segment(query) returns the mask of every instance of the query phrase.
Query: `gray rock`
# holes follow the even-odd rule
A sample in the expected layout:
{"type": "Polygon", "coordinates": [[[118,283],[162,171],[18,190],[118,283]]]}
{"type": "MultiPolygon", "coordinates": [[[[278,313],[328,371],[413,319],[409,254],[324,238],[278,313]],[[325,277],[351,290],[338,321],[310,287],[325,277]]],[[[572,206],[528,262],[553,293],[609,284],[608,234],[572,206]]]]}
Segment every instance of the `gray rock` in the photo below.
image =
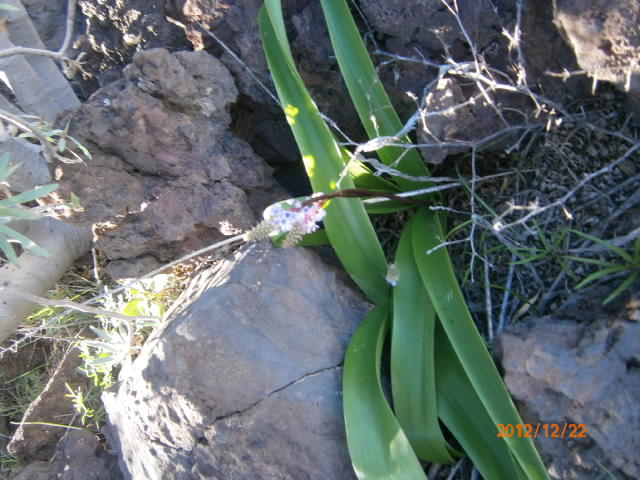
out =
{"type": "Polygon", "coordinates": [[[97,224],[98,246],[110,261],[106,271],[114,278],[136,276],[184,254],[223,239],[230,228],[245,229],[252,227],[257,214],[270,203],[285,196],[275,187],[270,168],[241,140],[230,131],[229,105],[236,99],[237,91],[231,74],[216,58],[204,52],[180,52],[172,54],[161,48],[135,54],[133,63],[124,69],[124,78],[98,91],[90,100],[68,115],[74,136],[90,148],[95,158],[83,164],[61,164],[57,166],[57,177],[61,183],[60,192],[66,199],[73,191],[80,199],[86,211],[72,215],[71,222],[82,224],[97,224]]]}
{"type": "Polygon", "coordinates": [[[584,320],[594,319],[594,323],[581,323],[569,320],[563,315],[532,319],[510,328],[501,336],[499,343],[506,384],[512,395],[522,406],[524,422],[535,424],[541,421],[543,433],[535,439],[554,479],[585,479],[606,478],[604,466],[620,478],[640,478],[640,462],[637,455],[640,450],[640,372],[638,359],[640,355],[640,324],[624,318],[606,321],[602,318],[612,317],[610,312],[596,309],[582,314],[584,320]],[[558,424],[562,430],[565,424],[583,424],[585,429],[568,428],[567,435],[584,431],[584,438],[550,438],[553,431],[552,424],[558,424]]]}
{"type": "MultiPolygon", "coordinates": [[[[184,33],[180,27],[167,20],[163,2],[147,2],[143,0],[102,0],[98,2],[90,0],[79,0],[78,4],[82,17],[82,26],[76,30],[82,35],[74,42],[75,47],[86,54],[83,60],[87,63],[86,68],[104,78],[112,78],[118,75],[109,75],[110,70],[118,69],[130,62],[136,52],[160,47],[175,51],[188,47],[184,33]]],[[[107,85],[100,78],[102,86],[107,85]]]]}
{"type": "Polygon", "coordinates": [[[337,272],[320,261],[313,252],[303,249],[275,249],[265,243],[242,248],[235,256],[200,274],[182,295],[164,325],[145,345],[131,371],[115,391],[103,395],[110,428],[109,439],[121,453],[121,465],[128,478],[181,479],[211,478],[228,479],[353,479],[345,442],[341,403],[341,365],[348,340],[366,310],[362,298],[337,272]]]}
{"type": "MultiPolygon", "coordinates": [[[[165,2],[167,15],[178,20],[186,26],[187,37],[195,50],[205,49],[218,57],[233,74],[242,96],[239,101],[248,111],[243,123],[249,127],[245,137],[272,165],[299,161],[297,150],[291,133],[280,108],[273,108],[274,102],[257,81],[256,77],[275,92],[261,45],[261,39],[257,23],[258,13],[264,0],[245,0],[241,2],[221,2],[217,0],[173,0],[165,2]],[[204,25],[228,48],[223,48],[220,43],[204,32],[199,23],[204,25]],[[235,53],[237,58],[230,54],[229,50],[235,53]]],[[[327,29],[319,2],[307,0],[286,0],[282,2],[292,50],[300,73],[319,109],[332,119],[348,134],[360,134],[361,128],[356,112],[349,98],[332,50],[327,29]]]]}
{"type": "Polygon", "coordinates": [[[115,455],[106,452],[101,446],[97,437],[87,430],[70,430],[58,443],[55,456],[51,462],[39,461],[30,464],[11,476],[11,480],[49,480],[53,478],[59,480],[122,480],[122,475],[118,468],[115,455]]]}
{"type": "MultiPolygon", "coordinates": [[[[500,118],[481,96],[476,93],[477,99],[474,103],[459,107],[468,100],[468,95],[464,94],[458,79],[448,78],[439,80],[426,98],[426,111],[418,125],[417,132],[419,143],[429,144],[477,142],[505,127],[500,118]]],[[[440,164],[448,155],[468,151],[472,147],[464,146],[449,146],[440,145],[420,147],[420,150],[425,161],[434,164],[440,164]]]]}
{"type": "Polygon", "coordinates": [[[629,94],[636,107],[636,114],[640,120],[640,31],[637,27],[640,23],[640,4],[634,0],[595,0],[588,2],[573,0],[557,0],[554,4],[554,20],[558,27],[574,50],[578,64],[594,79],[612,82],[629,94]]]}
{"type": "MultiPolygon", "coordinates": [[[[404,43],[417,42],[425,47],[429,53],[442,53],[446,49],[455,54],[461,52],[464,39],[454,15],[448,10],[441,0],[365,0],[361,2],[363,11],[377,31],[398,38],[404,43]]],[[[486,0],[478,1],[463,0],[458,2],[461,20],[472,40],[480,50],[485,49],[495,38],[494,30],[498,22],[497,12],[492,2],[486,0]]]]}

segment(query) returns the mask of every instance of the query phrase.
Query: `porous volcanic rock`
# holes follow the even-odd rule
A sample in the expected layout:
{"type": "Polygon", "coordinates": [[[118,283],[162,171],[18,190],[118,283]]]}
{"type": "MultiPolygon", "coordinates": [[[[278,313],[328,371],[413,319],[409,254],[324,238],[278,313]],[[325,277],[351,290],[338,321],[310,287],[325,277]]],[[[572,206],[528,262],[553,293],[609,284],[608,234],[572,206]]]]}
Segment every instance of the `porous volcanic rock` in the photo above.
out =
{"type": "MultiPolygon", "coordinates": [[[[275,92],[267,66],[257,21],[259,10],[264,0],[247,0],[240,2],[223,2],[216,0],[172,0],[166,2],[167,15],[185,25],[188,38],[195,49],[206,49],[220,59],[234,75],[241,95],[239,101],[242,105],[245,128],[241,134],[273,165],[298,161],[297,149],[281,109],[256,79],[275,92]],[[213,33],[217,41],[204,31],[202,26],[213,33]]],[[[320,110],[336,122],[342,130],[350,134],[362,132],[357,115],[353,107],[338,69],[319,1],[303,0],[284,0],[282,6],[292,51],[302,78],[320,110]]]]}
{"type": "Polygon", "coordinates": [[[609,81],[630,94],[640,122],[640,4],[635,0],[595,0],[587,2],[575,0],[557,0],[554,4],[554,18],[557,25],[573,49],[579,65],[595,80],[609,81]]]}
{"type": "Polygon", "coordinates": [[[55,456],[52,461],[37,461],[28,465],[12,475],[10,480],[49,480],[53,479],[60,480],[121,480],[123,477],[118,467],[116,456],[112,453],[105,451],[104,446],[100,444],[98,437],[87,430],[68,430],[56,446],[55,456]]]}
{"type": "MultiPolygon", "coordinates": [[[[637,455],[640,450],[640,368],[640,324],[638,320],[639,297],[634,298],[626,304],[631,307],[617,317],[610,309],[604,309],[592,300],[582,300],[551,316],[538,319],[533,318],[511,327],[500,337],[499,346],[506,385],[516,401],[520,404],[524,422],[535,425],[541,423],[541,432],[535,440],[553,479],[567,479],[604,478],[606,467],[619,478],[640,479],[640,463],[637,455]],[[567,424],[566,438],[551,438],[554,433],[559,437],[567,424]],[[579,428],[570,425],[585,425],[579,428]]],[[[601,300],[605,296],[597,295],[592,298],[601,300]]]]}
{"type": "MultiPolygon", "coordinates": [[[[363,12],[376,30],[400,39],[403,43],[416,42],[422,45],[430,53],[443,53],[446,49],[455,56],[459,56],[464,50],[464,38],[454,15],[441,0],[363,0],[361,4],[363,12]]],[[[465,0],[457,2],[461,21],[474,43],[483,51],[495,37],[494,27],[499,21],[496,8],[492,8],[493,3],[487,0],[478,1],[465,0]]]]}
{"type": "Polygon", "coordinates": [[[95,158],[83,164],[59,164],[56,171],[63,196],[75,192],[86,210],[70,218],[75,223],[97,224],[98,246],[110,261],[107,270],[114,278],[136,275],[187,252],[219,240],[235,230],[253,227],[256,212],[284,194],[275,187],[270,168],[242,141],[229,130],[230,117],[227,108],[237,95],[232,75],[216,58],[205,52],[180,52],[172,54],[162,48],[136,53],[133,63],[124,69],[124,78],[96,92],[89,101],[68,115],[73,135],[90,148],[95,158]]]}
{"type": "Polygon", "coordinates": [[[229,258],[196,277],[179,299],[164,325],[148,341],[131,369],[115,391],[103,394],[109,424],[108,437],[121,455],[121,467],[127,478],[182,479],[208,478],[345,480],[354,478],[346,447],[341,404],[341,380],[343,356],[348,341],[367,308],[360,295],[334,270],[326,265],[311,251],[299,248],[279,249],[261,243],[245,247],[229,258]]]}
{"type": "Polygon", "coordinates": [[[450,143],[479,141],[504,127],[499,116],[484,100],[480,94],[476,95],[477,100],[469,104],[467,96],[463,91],[458,80],[454,78],[440,79],[425,98],[426,112],[418,123],[417,130],[418,141],[422,144],[430,144],[435,146],[422,146],[420,150],[425,161],[434,164],[439,164],[449,155],[469,150],[469,146],[446,146],[438,145],[444,142],[450,143]]]}
{"type": "Polygon", "coordinates": [[[147,2],[143,0],[102,0],[98,1],[88,0],[79,0],[78,5],[85,28],[76,30],[81,33],[73,45],[85,54],[83,61],[88,63],[87,70],[96,76],[101,87],[118,77],[121,69],[130,62],[136,52],[156,48],[166,48],[172,51],[183,50],[189,45],[181,28],[167,20],[163,2],[147,2]]]}

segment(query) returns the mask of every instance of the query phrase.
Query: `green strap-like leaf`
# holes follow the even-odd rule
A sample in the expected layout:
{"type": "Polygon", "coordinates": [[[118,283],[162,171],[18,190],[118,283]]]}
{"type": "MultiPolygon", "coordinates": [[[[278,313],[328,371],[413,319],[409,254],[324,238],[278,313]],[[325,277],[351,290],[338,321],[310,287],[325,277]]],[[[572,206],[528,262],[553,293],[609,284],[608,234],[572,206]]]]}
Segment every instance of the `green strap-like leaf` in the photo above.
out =
{"type": "Polygon", "coordinates": [[[385,399],[380,380],[380,369],[381,353],[388,327],[389,312],[383,307],[376,307],[365,318],[352,337],[345,357],[343,377],[344,412],[348,446],[355,472],[360,480],[426,480],[427,478],[408,440],[385,399]]]}
{"type": "Polygon", "coordinates": [[[318,246],[325,245],[329,244],[329,240],[325,230],[321,229],[309,234],[305,235],[302,239],[298,244],[300,246],[318,246]]]}
{"type": "Polygon", "coordinates": [[[381,190],[389,192],[398,192],[399,190],[398,186],[389,180],[373,174],[372,170],[361,162],[351,159],[348,164],[348,168],[349,174],[358,188],[362,188],[376,190],[381,190]]]}
{"type": "MultiPolygon", "coordinates": [[[[392,105],[376,72],[349,10],[347,3],[343,0],[321,0],[321,2],[332,43],[342,74],[362,123],[370,138],[395,135],[403,126],[392,105]]],[[[386,147],[378,151],[381,161],[388,165],[394,164],[402,154],[402,157],[394,167],[406,174],[416,176],[424,176],[429,174],[428,169],[415,149],[407,150],[402,147],[386,147]]],[[[393,178],[401,186],[408,188],[415,188],[417,183],[400,177],[393,178]]],[[[411,143],[407,137],[397,139],[397,143],[411,143]]]]}
{"type": "Polygon", "coordinates": [[[395,263],[399,273],[399,280],[393,291],[393,315],[391,345],[391,379],[394,410],[399,421],[417,455],[424,460],[440,463],[448,463],[453,461],[452,452],[441,432],[437,414],[434,345],[435,310],[425,290],[415,263],[412,245],[412,221],[405,228],[400,240],[395,259],[395,263]]]}
{"type": "Polygon", "coordinates": [[[443,422],[461,444],[466,453],[473,461],[485,479],[508,480],[521,478],[517,472],[517,465],[503,439],[498,437],[498,428],[491,419],[471,384],[439,322],[436,322],[435,333],[435,353],[438,412],[443,422]]]}
{"type": "MultiPolygon", "coordinates": [[[[444,238],[438,215],[423,207],[415,215],[412,237],[415,257],[420,275],[445,332],[462,367],[482,404],[494,424],[509,424],[516,425],[522,422],[493,361],[470,315],[455,276],[447,250],[440,247],[444,238]]],[[[530,438],[504,438],[512,453],[530,480],[549,478],[546,470],[530,438]]]]}
{"type": "MultiPolygon", "coordinates": [[[[308,93],[295,67],[288,44],[279,0],[267,0],[259,13],[259,24],[266,57],[282,105],[302,155],[303,160],[314,191],[327,193],[337,189],[345,163],[341,150],[308,93]]],[[[360,199],[337,198],[330,202],[324,222],[327,234],[345,269],[368,297],[376,303],[387,303],[389,288],[384,279],[387,267],[383,252],[370,221],[360,199]]],[[[345,175],[338,188],[353,188],[353,181],[345,175]]]]}

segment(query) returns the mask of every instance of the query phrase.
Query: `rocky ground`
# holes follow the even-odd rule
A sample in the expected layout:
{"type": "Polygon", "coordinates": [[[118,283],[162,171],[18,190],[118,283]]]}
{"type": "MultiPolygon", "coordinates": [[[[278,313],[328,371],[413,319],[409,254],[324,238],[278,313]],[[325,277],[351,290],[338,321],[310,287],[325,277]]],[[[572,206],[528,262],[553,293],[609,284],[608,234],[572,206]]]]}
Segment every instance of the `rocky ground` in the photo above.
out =
{"type": "MultiPolygon", "coordinates": [[[[450,246],[474,317],[500,363],[507,384],[527,423],[585,424],[586,439],[540,439],[538,444],[553,479],[640,478],[637,398],[640,392],[639,293],[638,281],[604,308],[600,303],[637,267],[632,267],[576,295],[576,285],[596,268],[575,258],[619,261],[605,248],[574,231],[601,237],[631,252],[640,227],[640,157],[637,152],[640,121],[640,37],[637,32],[640,8],[633,0],[600,3],[559,0],[553,6],[531,0],[460,2],[457,18],[442,1],[358,1],[353,10],[389,94],[406,120],[421,106],[413,134],[434,175],[459,182],[445,196],[453,233],[450,246]],[[443,75],[443,67],[471,61],[481,62],[481,69],[443,75]]],[[[259,243],[203,268],[186,283],[163,328],[155,330],[119,383],[103,396],[106,426],[101,431],[67,430],[50,424],[83,426],[67,394],[88,381],[76,371],[80,363],[75,349],[65,356],[46,331],[30,331],[36,343],[22,343],[15,354],[7,350],[0,361],[8,406],[22,373],[38,370],[27,388],[44,393],[28,407],[5,413],[4,437],[12,437],[9,449],[24,469],[11,478],[290,478],[345,479],[354,477],[346,454],[340,407],[341,360],[347,340],[367,306],[347,278],[321,255],[302,249],[283,251],[259,243]],[[49,423],[15,427],[8,419],[18,420],[25,409],[25,421],[49,423]]],[[[264,208],[278,199],[309,193],[292,136],[275,102],[255,20],[261,2],[164,1],[160,3],[80,0],[73,49],[85,62],[72,81],[84,103],[59,119],[93,154],[93,160],[80,165],[54,165],[62,194],[77,193],[86,209],[70,220],[95,227],[98,261],[104,280],[136,276],[255,224],[264,208]]],[[[302,76],[322,111],[340,127],[340,138],[349,146],[364,138],[340,78],[317,1],[284,1],[288,31],[302,76]]],[[[48,48],[59,45],[65,2],[23,1],[48,48]]],[[[453,467],[430,466],[430,478],[473,478],[472,465],[464,461],[453,467]]],[[[389,253],[393,251],[402,215],[375,220],[389,253]]],[[[7,468],[15,461],[4,452],[7,468]]]]}

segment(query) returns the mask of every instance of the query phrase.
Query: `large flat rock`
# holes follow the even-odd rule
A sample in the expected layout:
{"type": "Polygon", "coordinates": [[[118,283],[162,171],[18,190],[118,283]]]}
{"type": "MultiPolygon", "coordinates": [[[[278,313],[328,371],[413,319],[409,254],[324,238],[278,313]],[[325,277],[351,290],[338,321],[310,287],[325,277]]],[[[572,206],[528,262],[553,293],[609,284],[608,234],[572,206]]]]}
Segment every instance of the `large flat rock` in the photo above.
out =
{"type": "Polygon", "coordinates": [[[114,392],[103,394],[111,431],[111,442],[120,450],[121,466],[128,478],[173,479],[217,478],[222,479],[293,479],[344,480],[354,477],[347,452],[342,415],[341,377],[343,356],[349,339],[367,309],[361,297],[338,272],[326,265],[313,252],[300,248],[276,249],[264,243],[242,248],[235,256],[200,274],[182,295],[163,328],[148,341],[129,374],[114,392]]]}

